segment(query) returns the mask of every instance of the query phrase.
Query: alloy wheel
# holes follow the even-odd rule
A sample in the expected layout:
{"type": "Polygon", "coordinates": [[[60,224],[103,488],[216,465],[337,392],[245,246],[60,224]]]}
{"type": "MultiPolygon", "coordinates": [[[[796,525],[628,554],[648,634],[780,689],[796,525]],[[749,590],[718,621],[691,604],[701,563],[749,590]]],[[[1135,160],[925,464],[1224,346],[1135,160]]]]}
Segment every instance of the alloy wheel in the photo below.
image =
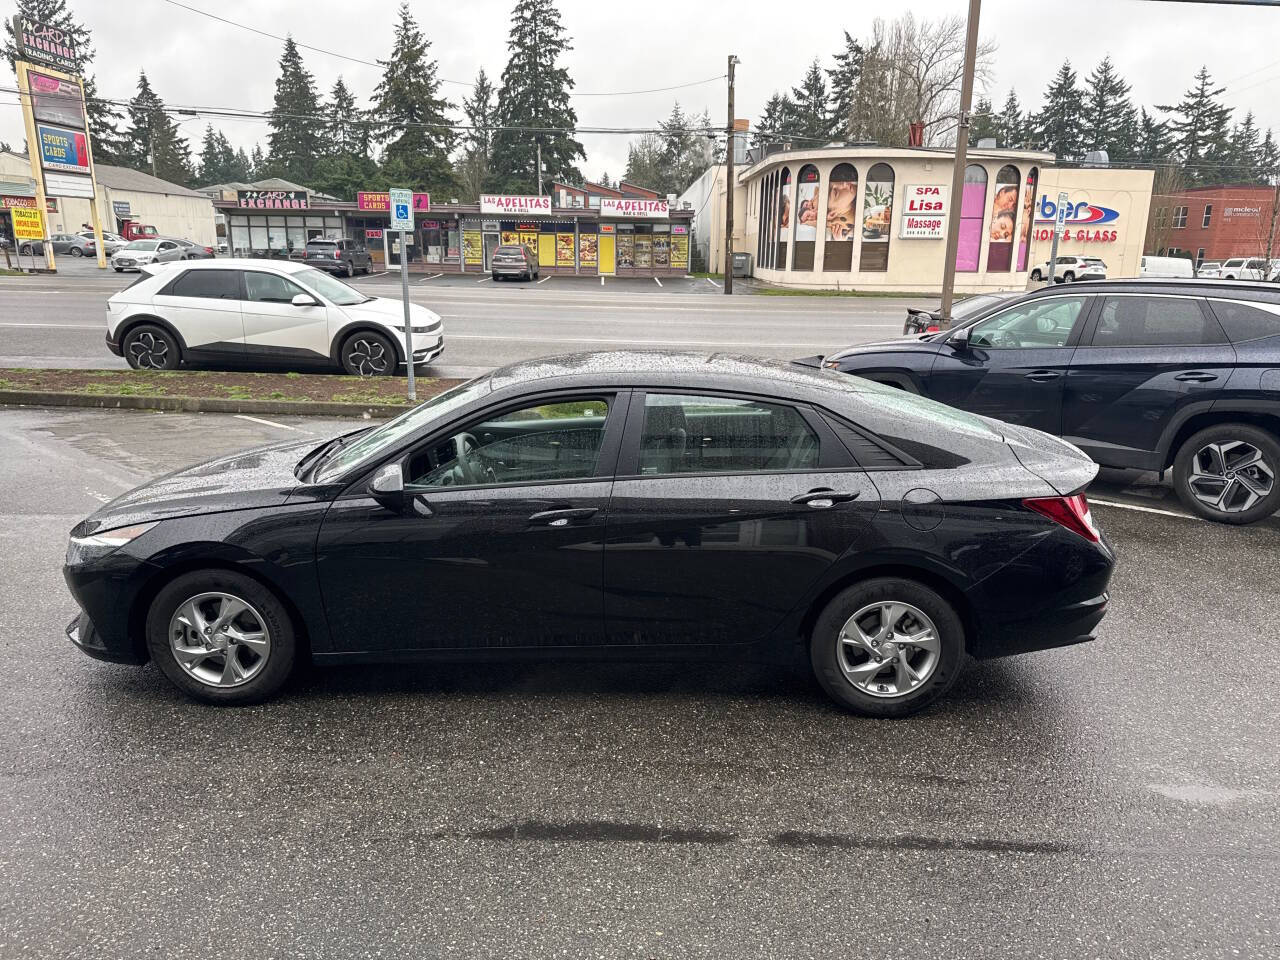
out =
{"type": "Polygon", "coordinates": [[[1272,493],[1275,483],[1275,469],[1257,447],[1244,441],[1227,441],[1207,444],[1194,454],[1187,483],[1196,499],[1214,509],[1226,513],[1238,513],[1248,510],[1272,493]]]}
{"type": "Polygon", "coordinates": [[[386,349],[381,342],[361,337],[356,339],[348,349],[348,358],[352,366],[360,376],[371,376],[384,374],[388,371],[389,364],[386,349]]]}
{"type": "Polygon", "coordinates": [[[144,331],[134,338],[129,345],[128,350],[130,358],[138,368],[164,369],[167,363],[169,346],[162,338],[149,331],[144,331]]]}
{"type": "Polygon", "coordinates": [[[889,699],[906,695],[926,682],[934,673],[939,663],[940,647],[938,632],[932,620],[916,606],[898,601],[880,601],[861,608],[847,620],[838,635],[837,661],[846,679],[858,690],[874,697],[889,699]]]}
{"type": "Polygon", "coordinates": [[[178,607],[170,621],[169,640],[173,657],[184,672],[206,686],[221,688],[240,686],[258,676],[266,666],[271,650],[271,638],[262,615],[246,601],[231,594],[220,592],[206,592],[192,597],[178,607]]]}

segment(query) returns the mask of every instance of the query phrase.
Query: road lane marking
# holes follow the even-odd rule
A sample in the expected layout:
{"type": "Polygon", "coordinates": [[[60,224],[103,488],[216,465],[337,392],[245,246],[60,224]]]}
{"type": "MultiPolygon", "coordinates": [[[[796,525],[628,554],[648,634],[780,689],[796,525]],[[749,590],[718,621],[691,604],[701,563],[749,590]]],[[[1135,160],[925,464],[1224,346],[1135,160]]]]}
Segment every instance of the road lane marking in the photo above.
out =
{"type": "Polygon", "coordinates": [[[540,279],[536,283],[540,284],[552,278],[552,275],[548,275],[540,279]]]}
{"type": "Polygon", "coordinates": [[[660,288],[664,286],[663,285],[658,277],[654,276],[653,278],[655,282],[660,288]]]}
{"type": "Polygon", "coordinates": [[[1088,495],[1088,501],[1090,505],[1100,505],[1159,515],[1192,520],[1201,519],[1193,515],[1156,508],[1105,500],[1100,500],[1088,495]]]}
{"type": "Polygon", "coordinates": [[[235,418],[285,430],[295,432],[300,432],[298,428],[262,418],[242,414],[240,415],[234,415],[235,418]]]}

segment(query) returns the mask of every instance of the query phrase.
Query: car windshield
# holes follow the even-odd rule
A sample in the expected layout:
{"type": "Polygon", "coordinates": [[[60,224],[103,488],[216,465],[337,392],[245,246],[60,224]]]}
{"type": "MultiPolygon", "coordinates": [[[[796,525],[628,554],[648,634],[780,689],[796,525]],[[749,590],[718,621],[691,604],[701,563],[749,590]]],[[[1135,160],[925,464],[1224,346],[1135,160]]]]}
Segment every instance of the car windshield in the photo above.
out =
{"type": "Polygon", "coordinates": [[[491,391],[490,376],[486,375],[459,385],[424,402],[364,435],[348,446],[337,448],[317,464],[314,481],[320,483],[328,482],[376,457],[425,425],[444,416],[491,391]]]}
{"type": "Polygon", "coordinates": [[[125,249],[139,251],[154,251],[158,245],[158,241],[150,240],[135,240],[127,245],[125,249]]]}
{"type": "Polygon", "coordinates": [[[309,267],[301,271],[289,275],[291,279],[297,282],[312,292],[318,294],[338,306],[347,306],[359,304],[373,299],[322,271],[309,267]]]}

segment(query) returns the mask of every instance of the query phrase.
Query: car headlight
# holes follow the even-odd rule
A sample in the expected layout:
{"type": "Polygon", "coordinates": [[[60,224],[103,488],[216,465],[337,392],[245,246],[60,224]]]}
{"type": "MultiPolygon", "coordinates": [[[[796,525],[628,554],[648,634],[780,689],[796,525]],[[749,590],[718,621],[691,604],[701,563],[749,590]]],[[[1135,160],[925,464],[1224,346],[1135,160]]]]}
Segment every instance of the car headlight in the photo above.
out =
{"type": "Polygon", "coordinates": [[[103,531],[82,537],[73,536],[69,538],[66,560],[68,565],[81,564],[102,558],[134,540],[154,527],[157,521],[103,531]]]}

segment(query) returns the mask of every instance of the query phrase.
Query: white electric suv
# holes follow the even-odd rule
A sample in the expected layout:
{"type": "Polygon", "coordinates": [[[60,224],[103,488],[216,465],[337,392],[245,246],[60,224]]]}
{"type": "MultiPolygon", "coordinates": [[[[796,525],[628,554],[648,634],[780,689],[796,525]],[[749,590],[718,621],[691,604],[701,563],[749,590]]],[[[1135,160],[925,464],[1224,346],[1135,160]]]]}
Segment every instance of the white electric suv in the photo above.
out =
{"type": "MultiPolygon", "coordinates": [[[[135,368],[174,369],[184,362],[284,366],[341,366],[348,374],[369,376],[395,374],[405,363],[403,302],[367,295],[322,271],[299,263],[248,259],[219,259],[158,266],[143,265],[139,279],[107,300],[107,346],[135,368]]],[[[440,316],[423,306],[410,304],[414,365],[432,362],[444,351],[440,316]]]]}

